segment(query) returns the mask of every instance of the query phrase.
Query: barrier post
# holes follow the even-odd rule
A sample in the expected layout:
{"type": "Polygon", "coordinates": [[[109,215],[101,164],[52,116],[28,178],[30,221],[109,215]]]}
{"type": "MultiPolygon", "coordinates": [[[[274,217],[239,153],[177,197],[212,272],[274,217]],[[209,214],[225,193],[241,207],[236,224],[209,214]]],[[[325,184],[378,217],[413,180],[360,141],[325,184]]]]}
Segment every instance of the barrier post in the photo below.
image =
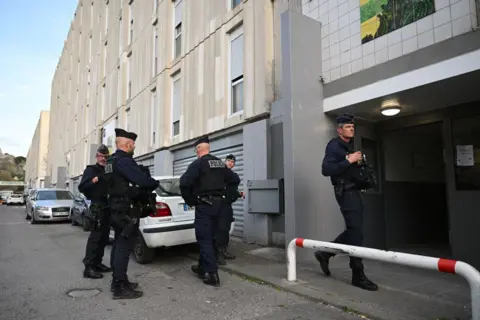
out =
{"type": "Polygon", "coordinates": [[[299,247],[321,250],[338,254],[346,254],[350,256],[408,266],[439,271],[446,273],[457,274],[466,279],[469,284],[471,292],[472,320],[480,320],[480,272],[469,264],[460,261],[410,254],[346,245],[299,238],[295,238],[289,242],[287,249],[287,280],[291,282],[297,280],[296,271],[296,248],[299,247]]]}

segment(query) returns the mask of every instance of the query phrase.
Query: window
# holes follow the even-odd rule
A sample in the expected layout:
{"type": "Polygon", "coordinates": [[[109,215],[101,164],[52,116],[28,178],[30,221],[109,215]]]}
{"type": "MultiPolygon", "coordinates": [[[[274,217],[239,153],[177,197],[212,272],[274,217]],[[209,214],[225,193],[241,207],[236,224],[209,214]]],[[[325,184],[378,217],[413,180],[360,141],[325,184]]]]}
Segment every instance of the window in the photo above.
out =
{"type": "Polygon", "coordinates": [[[153,59],[153,63],[152,76],[156,76],[158,73],[158,32],[156,27],[154,27],[153,42],[153,55],[152,53],[153,59]]]}
{"type": "Polygon", "coordinates": [[[181,80],[179,75],[172,78],[172,107],[172,136],[177,136],[180,132],[180,121],[181,105],[182,101],[181,96],[181,80]]]}
{"type": "Polygon", "coordinates": [[[174,1],[174,59],[175,59],[181,55],[181,51],[182,47],[181,43],[182,39],[182,18],[183,4],[183,0],[178,0],[174,1]]]}
{"type": "Polygon", "coordinates": [[[229,68],[230,78],[229,90],[230,94],[230,114],[235,114],[239,113],[243,111],[243,54],[244,50],[243,37],[243,29],[244,28],[240,27],[230,34],[230,64],[229,68]]]}
{"type": "Polygon", "coordinates": [[[132,56],[131,54],[128,60],[127,79],[127,86],[128,84],[127,93],[127,99],[131,99],[132,97],[132,56]]]}
{"type": "Polygon", "coordinates": [[[231,2],[231,8],[233,9],[238,6],[241,2],[241,0],[230,0],[231,2]]]}
{"type": "Polygon", "coordinates": [[[85,123],[84,134],[87,135],[88,135],[89,131],[88,133],[89,122],[90,124],[89,117],[89,105],[87,105],[85,109],[85,116],[84,125],[85,123]]]}
{"type": "Polygon", "coordinates": [[[132,3],[130,3],[129,8],[129,17],[130,21],[129,26],[129,45],[133,42],[134,32],[134,23],[133,14],[132,3]]]}
{"type": "Polygon", "coordinates": [[[92,37],[90,36],[88,40],[88,45],[89,55],[88,57],[89,65],[92,61],[92,37]]]}
{"type": "Polygon", "coordinates": [[[155,15],[156,15],[158,8],[158,0],[153,0],[153,11],[155,15]]]}
{"type": "Polygon", "coordinates": [[[157,118],[158,114],[157,109],[157,97],[156,90],[155,88],[152,92],[151,97],[151,128],[152,136],[151,145],[155,145],[156,141],[156,136],[157,118]]]}
{"type": "Polygon", "coordinates": [[[103,121],[104,119],[106,103],[106,89],[104,84],[101,89],[101,120],[103,121]]]}

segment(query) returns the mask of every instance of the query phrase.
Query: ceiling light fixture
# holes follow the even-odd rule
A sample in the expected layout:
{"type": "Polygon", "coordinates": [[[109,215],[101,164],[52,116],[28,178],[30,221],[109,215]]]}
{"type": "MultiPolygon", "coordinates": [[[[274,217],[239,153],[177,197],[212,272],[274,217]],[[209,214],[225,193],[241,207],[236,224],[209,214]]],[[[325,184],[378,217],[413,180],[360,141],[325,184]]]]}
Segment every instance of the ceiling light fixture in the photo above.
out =
{"type": "Polygon", "coordinates": [[[397,99],[389,99],[391,100],[384,101],[381,106],[380,111],[384,116],[394,116],[398,114],[401,111],[400,104],[397,99]]]}
{"type": "Polygon", "coordinates": [[[397,115],[400,111],[400,108],[398,107],[386,107],[381,109],[381,113],[385,116],[393,116],[397,115]]]}

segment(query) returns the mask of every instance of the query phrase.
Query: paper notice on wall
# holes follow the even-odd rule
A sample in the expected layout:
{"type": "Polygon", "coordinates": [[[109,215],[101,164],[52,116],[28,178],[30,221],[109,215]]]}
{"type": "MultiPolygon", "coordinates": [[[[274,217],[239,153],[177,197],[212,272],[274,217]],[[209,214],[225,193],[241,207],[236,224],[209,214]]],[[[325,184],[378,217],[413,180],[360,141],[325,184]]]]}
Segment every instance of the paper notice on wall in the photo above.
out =
{"type": "Polygon", "coordinates": [[[474,166],[475,163],[474,158],[474,154],[473,145],[457,145],[456,148],[456,162],[457,166],[474,166]]]}

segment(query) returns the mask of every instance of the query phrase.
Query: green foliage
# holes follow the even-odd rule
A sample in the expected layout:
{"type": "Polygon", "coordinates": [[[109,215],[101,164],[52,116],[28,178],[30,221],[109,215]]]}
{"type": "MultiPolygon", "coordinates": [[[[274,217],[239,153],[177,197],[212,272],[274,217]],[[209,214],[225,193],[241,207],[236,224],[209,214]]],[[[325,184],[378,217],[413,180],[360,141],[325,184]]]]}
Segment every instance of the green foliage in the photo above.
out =
{"type": "Polygon", "coordinates": [[[361,23],[362,23],[370,19],[378,14],[382,12],[382,6],[386,4],[389,0],[370,0],[362,6],[360,7],[361,23]]]}
{"type": "Polygon", "coordinates": [[[362,44],[367,42],[396,30],[425,17],[435,12],[435,4],[434,0],[386,0],[385,4],[381,6],[381,13],[377,14],[380,21],[380,25],[374,37],[370,35],[366,36],[362,39],[362,44]]]}
{"type": "Polygon", "coordinates": [[[13,181],[15,177],[21,181],[24,179],[25,173],[24,169],[26,160],[25,157],[19,156],[21,157],[15,157],[9,154],[0,155],[0,181],[13,181]]]}
{"type": "Polygon", "coordinates": [[[0,170],[0,181],[12,181],[13,179],[10,172],[6,170],[0,170]]]}

